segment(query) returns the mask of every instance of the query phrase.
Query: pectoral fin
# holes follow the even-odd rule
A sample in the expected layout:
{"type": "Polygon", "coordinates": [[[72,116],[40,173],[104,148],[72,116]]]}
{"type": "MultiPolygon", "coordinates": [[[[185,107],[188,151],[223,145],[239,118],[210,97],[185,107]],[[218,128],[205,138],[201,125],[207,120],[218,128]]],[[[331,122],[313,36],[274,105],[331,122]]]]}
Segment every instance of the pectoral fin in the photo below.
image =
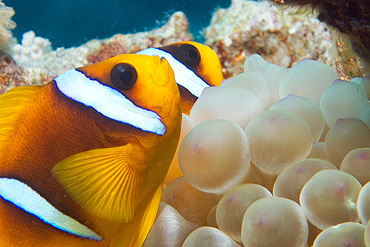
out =
{"type": "Polygon", "coordinates": [[[120,147],[96,149],[74,155],[58,163],[53,169],[53,174],[71,197],[79,204],[89,212],[95,216],[109,220],[127,223],[131,221],[134,217],[136,204],[139,197],[140,189],[144,180],[146,166],[144,162],[140,160],[140,153],[134,155],[138,148],[131,144],[120,147]]]}
{"type": "Polygon", "coordinates": [[[163,184],[159,184],[161,185],[154,189],[153,193],[149,193],[140,205],[135,215],[134,219],[129,223],[124,225],[117,233],[115,237],[111,242],[110,247],[119,247],[123,246],[130,247],[141,247],[145,240],[151,228],[154,223],[160,202],[162,191],[163,184]]]}

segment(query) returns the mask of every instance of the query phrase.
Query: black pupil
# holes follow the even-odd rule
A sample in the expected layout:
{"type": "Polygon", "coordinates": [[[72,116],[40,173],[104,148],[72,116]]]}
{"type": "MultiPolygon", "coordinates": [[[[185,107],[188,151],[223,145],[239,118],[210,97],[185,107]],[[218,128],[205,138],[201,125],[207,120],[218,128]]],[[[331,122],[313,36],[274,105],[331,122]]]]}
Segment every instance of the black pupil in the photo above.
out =
{"type": "Polygon", "coordinates": [[[120,74],[120,79],[123,81],[121,82],[128,83],[131,81],[132,77],[132,72],[123,69],[123,70],[120,74]]]}
{"type": "Polygon", "coordinates": [[[200,56],[198,49],[192,45],[186,44],[182,46],[180,50],[181,50],[181,57],[180,61],[185,64],[185,66],[191,67],[198,66],[200,62],[201,59],[200,56]]]}
{"type": "Polygon", "coordinates": [[[194,50],[193,49],[189,51],[189,56],[190,58],[195,60],[198,59],[198,53],[194,50]]]}
{"type": "Polygon", "coordinates": [[[112,70],[110,76],[112,84],[118,89],[123,90],[127,90],[131,88],[135,85],[136,82],[138,77],[136,69],[130,64],[126,63],[121,63],[116,65],[112,68],[112,70]]]}

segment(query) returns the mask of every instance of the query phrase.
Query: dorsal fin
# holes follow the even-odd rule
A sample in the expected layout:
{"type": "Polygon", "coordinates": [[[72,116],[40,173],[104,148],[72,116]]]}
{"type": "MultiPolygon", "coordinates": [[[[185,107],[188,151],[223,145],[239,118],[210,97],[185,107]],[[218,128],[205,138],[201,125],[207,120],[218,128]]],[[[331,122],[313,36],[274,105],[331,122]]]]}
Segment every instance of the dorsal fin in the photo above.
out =
{"type": "Polygon", "coordinates": [[[19,116],[35,95],[42,87],[40,86],[24,86],[20,87],[14,88],[8,92],[4,94],[0,95],[0,147],[4,141],[7,137],[7,133],[14,128],[14,123],[19,117],[19,116]]]}

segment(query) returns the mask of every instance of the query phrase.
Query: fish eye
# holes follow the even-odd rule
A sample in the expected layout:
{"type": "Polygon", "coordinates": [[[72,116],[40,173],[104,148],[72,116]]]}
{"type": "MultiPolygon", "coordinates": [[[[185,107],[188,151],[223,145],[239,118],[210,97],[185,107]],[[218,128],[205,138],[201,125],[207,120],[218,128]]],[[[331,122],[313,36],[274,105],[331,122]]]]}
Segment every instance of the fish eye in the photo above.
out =
{"type": "Polygon", "coordinates": [[[200,59],[201,59],[199,50],[194,46],[189,44],[183,44],[185,45],[181,46],[181,54],[182,62],[188,67],[192,67],[196,66],[200,63],[200,59]]]}
{"type": "Polygon", "coordinates": [[[116,65],[115,65],[111,71],[110,76],[111,81],[116,88],[122,90],[127,90],[133,87],[137,80],[137,72],[135,68],[130,64],[126,63],[120,63],[116,65]]]}

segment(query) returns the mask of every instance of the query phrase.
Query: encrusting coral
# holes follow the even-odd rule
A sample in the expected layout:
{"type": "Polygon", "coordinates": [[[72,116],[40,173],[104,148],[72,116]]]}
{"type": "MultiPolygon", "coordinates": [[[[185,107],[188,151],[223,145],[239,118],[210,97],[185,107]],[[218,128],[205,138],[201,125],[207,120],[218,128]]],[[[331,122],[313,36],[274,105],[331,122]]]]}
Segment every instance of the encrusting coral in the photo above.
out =
{"type": "Polygon", "coordinates": [[[210,24],[205,30],[206,44],[213,48],[218,54],[223,68],[223,73],[226,78],[238,74],[242,72],[245,59],[251,55],[256,53],[260,55],[269,62],[285,67],[290,67],[302,59],[307,58],[313,59],[328,64],[335,69],[336,65],[336,50],[329,31],[325,24],[318,21],[314,15],[304,15],[297,9],[292,8],[281,10],[265,1],[260,2],[243,0],[233,0],[230,7],[226,9],[219,9],[213,16],[210,24]]]}
{"type": "Polygon", "coordinates": [[[188,21],[184,13],[180,11],[177,11],[171,16],[165,25],[156,29],[146,32],[141,32],[133,34],[118,34],[108,39],[101,40],[99,49],[94,50],[88,54],[88,63],[97,62],[124,53],[135,53],[149,47],[160,47],[178,41],[193,40],[192,34],[190,34],[188,21]]]}
{"type": "Polygon", "coordinates": [[[15,44],[13,47],[14,58],[17,62],[21,64],[29,62],[33,60],[36,60],[40,58],[52,50],[51,43],[48,39],[45,39],[40,37],[36,37],[36,35],[34,31],[29,31],[23,34],[23,35],[21,44],[15,44]]]}
{"type": "Polygon", "coordinates": [[[0,94],[4,93],[11,89],[11,88],[26,85],[36,84],[40,84],[40,82],[47,82],[54,78],[42,72],[40,68],[34,68],[26,69],[15,62],[15,60],[8,54],[0,50],[0,94]]]}
{"type": "Polygon", "coordinates": [[[22,67],[17,65],[11,57],[11,56],[1,51],[0,52],[0,72],[1,70],[0,77],[0,94],[4,93],[5,92],[9,89],[13,87],[19,86],[26,83],[23,76],[25,72],[23,68],[22,67]]]}
{"type": "Polygon", "coordinates": [[[13,8],[5,6],[5,4],[0,0],[0,50],[3,51],[7,51],[9,48],[9,41],[11,40],[12,36],[10,29],[14,29],[16,26],[15,22],[11,20],[12,17],[15,13],[13,9],[13,8]]]}
{"type": "Polygon", "coordinates": [[[117,34],[110,38],[98,40],[98,39],[91,40],[84,44],[78,47],[65,48],[61,47],[53,50],[48,39],[38,37],[31,31],[24,34],[22,42],[14,46],[14,57],[17,63],[22,66],[28,71],[32,71],[32,83],[41,84],[48,82],[41,79],[46,76],[54,77],[74,68],[82,66],[90,63],[94,63],[124,53],[134,53],[138,51],[149,47],[166,45],[177,41],[186,40],[192,40],[192,36],[189,31],[187,17],[181,12],[175,12],[162,27],[146,32],[141,32],[133,34],[117,34]]]}
{"type": "MultiPolygon", "coordinates": [[[[124,53],[134,53],[140,50],[156,46],[163,46],[177,41],[186,40],[192,40],[193,38],[189,31],[189,23],[183,12],[175,12],[164,25],[156,29],[146,32],[142,32],[131,34],[117,34],[110,38],[100,40],[96,39],[90,41],[78,47],[65,48],[61,47],[53,51],[50,41],[45,38],[39,37],[32,31],[26,32],[20,44],[15,44],[11,47],[11,54],[13,57],[4,54],[0,56],[0,94],[3,93],[16,86],[47,83],[54,77],[63,73],[73,68],[96,62],[124,53]]],[[[0,25],[0,52],[2,46],[6,47],[11,36],[11,32],[7,29],[2,30],[2,28],[9,27],[15,27],[15,23],[8,18],[4,18],[4,25],[0,25]]],[[[2,16],[9,17],[14,14],[13,9],[5,6],[0,0],[0,22],[2,16]]]]}
{"type": "MultiPolygon", "coordinates": [[[[286,67],[290,67],[303,58],[314,59],[325,63],[336,69],[340,78],[345,79],[362,75],[358,61],[349,59],[351,65],[346,65],[347,61],[339,61],[336,47],[331,34],[326,25],[317,20],[314,15],[304,15],[297,9],[280,9],[265,2],[259,2],[243,0],[233,0],[231,6],[227,9],[220,9],[214,14],[210,25],[205,31],[206,44],[210,46],[217,52],[222,64],[224,76],[228,77],[233,76],[243,71],[243,64],[246,58],[256,52],[268,61],[286,67]]],[[[193,39],[189,29],[189,24],[185,15],[181,12],[175,12],[163,26],[147,32],[141,32],[133,34],[117,34],[109,38],[100,40],[94,39],[78,47],[52,49],[48,39],[38,37],[32,32],[27,32],[22,42],[13,46],[13,55],[16,62],[25,68],[27,75],[25,79],[26,84],[43,84],[45,77],[52,78],[70,69],[103,60],[122,53],[134,53],[145,48],[162,46],[176,41],[193,39]]],[[[343,54],[347,49],[343,47],[343,54]]]]}
{"type": "Polygon", "coordinates": [[[361,62],[364,67],[364,72],[369,74],[370,70],[370,0],[289,0],[270,0],[279,4],[291,6],[299,6],[310,7],[318,12],[318,19],[323,22],[324,22],[329,26],[337,30],[342,34],[339,38],[339,42],[343,42],[347,43],[344,48],[352,50],[357,53],[361,60],[361,62]]]}

